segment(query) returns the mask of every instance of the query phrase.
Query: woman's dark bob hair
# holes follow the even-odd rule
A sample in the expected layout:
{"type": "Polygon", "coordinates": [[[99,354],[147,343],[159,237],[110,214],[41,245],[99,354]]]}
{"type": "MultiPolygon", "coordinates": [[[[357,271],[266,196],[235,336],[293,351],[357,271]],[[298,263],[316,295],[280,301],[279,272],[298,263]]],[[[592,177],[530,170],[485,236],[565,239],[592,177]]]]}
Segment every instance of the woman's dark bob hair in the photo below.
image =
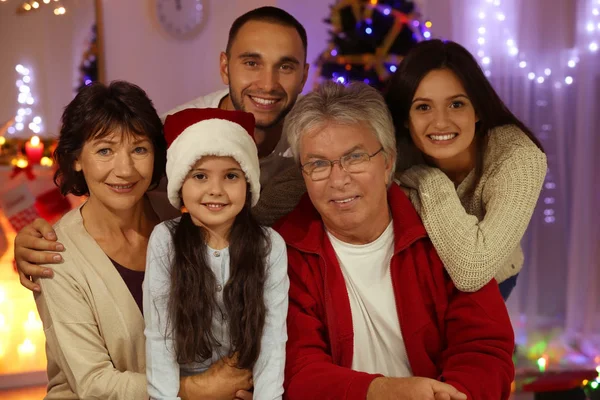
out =
{"type": "MultiPolygon", "coordinates": [[[[385,98],[394,122],[398,146],[404,146],[413,144],[408,127],[409,113],[415,93],[422,79],[432,70],[447,69],[454,73],[461,82],[473,106],[479,120],[476,124],[475,131],[477,149],[476,172],[476,183],[481,176],[483,165],[483,159],[486,141],[481,139],[490,133],[494,128],[504,125],[514,125],[519,128],[543,151],[541,144],[533,134],[506,106],[495,91],[474,57],[463,46],[451,41],[435,40],[421,41],[413,47],[399,65],[397,70],[388,83],[385,98]]],[[[399,154],[407,153],[405,149],[399,149],[399,154]]]]}
{"type": "Polygon", "coordinates": [[[123,81],[114,81],[108,85],[97,82],[81,89],[72,101],[66,107],[62,116],[62,124],[57,146],[54,155],[58,168],[54,176],[54,181],[63,195],[71,193],[78,196],[89,195],[89,190],[82,172],[75,170],[74,165],[82,150],[85,143],[90,140],[105,137],[114,132],[137,135],[148,138],[153,145],[154,157],[153,175],[149,189],[155,188],[163,177],[165,172],[167,146],[162,127],[162,123],[151,101],[143,90],[136,85],[123,81]]]}

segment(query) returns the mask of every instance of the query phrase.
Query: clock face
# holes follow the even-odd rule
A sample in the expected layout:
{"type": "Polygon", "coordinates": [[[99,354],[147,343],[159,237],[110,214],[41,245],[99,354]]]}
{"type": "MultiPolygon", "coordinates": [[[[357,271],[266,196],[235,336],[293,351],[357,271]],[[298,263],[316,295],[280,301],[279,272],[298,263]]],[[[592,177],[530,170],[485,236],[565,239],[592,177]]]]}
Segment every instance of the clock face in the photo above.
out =
{"type": "Polygon", "coordinates": [[[206,11],[203,0],[155,0],[158,21],[164,30],[171,35],[177,38],[189,38],[200,32],[206,11]]]}

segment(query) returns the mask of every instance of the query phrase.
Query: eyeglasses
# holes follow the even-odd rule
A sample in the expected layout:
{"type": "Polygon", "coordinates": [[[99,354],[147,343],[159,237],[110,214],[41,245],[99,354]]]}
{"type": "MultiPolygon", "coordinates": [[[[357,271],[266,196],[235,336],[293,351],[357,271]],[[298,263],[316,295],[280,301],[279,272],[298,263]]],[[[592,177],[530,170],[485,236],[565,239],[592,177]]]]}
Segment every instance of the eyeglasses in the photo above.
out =
{"type": "Polygon", "coordinates": [[[349,173],[358,173],[366,171],[370,159],[383,151],[383,146],[379,150],[372,154],[369,154],[365,152],[357,152],[346,155],[336,160],[318,160],[309,162],[301,165],[301,170],[306,174],[314,181],[326,180],[330,175],[334,164],[338,162],[343,170],[349,173]]]}

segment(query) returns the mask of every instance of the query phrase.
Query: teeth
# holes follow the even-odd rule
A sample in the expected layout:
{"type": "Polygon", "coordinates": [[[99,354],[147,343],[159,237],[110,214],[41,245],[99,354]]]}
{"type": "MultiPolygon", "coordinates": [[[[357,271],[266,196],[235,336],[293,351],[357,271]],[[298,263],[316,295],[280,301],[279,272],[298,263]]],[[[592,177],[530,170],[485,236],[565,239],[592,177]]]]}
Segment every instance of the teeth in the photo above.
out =
{"type": "Polygon", "coordinates": [[[209,208],[218,209],[218,208],[222,208],[224,206],[223,204],[219,204],[207,203],[208,204],[204,204],[209,208]]]}
{"type": "Polygon", "coordinates": [[[352,198],[350,198],[342,200],[335,200],[335,202],[340,204],[347,203],[355,199],[354,198],[353,196],[352,198]]]}
{"type": "Polygon", "coordinates": [[[277,100],[270,100],[257,97],[251,97],[252,99],[253,100],[258,103],[264,105],[271,105],[275,103],[276,103],[277,100]]]}
{"type": "Polygon", "coordinates": [[[436,135],[429,135],[429,136],[432,140],[439,141],[443,141],[450,140],[457,136],[457,134],[453,133],[452,134],[436,135]]]}
{"type": "Polygon", "coordinates": [[[128,189],[132,187],[134,185],[132,184],[128,185],[109,185],[112,186],[113,188],[120,189],[128,189]]]}

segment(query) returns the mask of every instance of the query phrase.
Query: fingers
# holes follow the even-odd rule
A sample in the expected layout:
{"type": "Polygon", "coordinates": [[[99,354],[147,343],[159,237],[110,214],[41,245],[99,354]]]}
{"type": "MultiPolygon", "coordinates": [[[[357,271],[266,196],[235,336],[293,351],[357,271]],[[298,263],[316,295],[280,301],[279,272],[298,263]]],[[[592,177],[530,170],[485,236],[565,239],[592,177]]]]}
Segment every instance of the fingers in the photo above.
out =
{"type": "Polygon", "coordinates": [[[22,273],[28,280],[32,278],[50,278],[54,275],[52,269],[40,266],[40,265],[33,264],[26,261],[17,262],[17,268],[20,274],[22,273]]]}
{"type": "Polygon", "coordinates": [[[451,396],[447,393],[439,392],[437,393],[435,393],[434,398],[436,400],[452,400],[451,396]]]}
{"type": "Polygon", "coordinates": [[[236,395],[236,400],[251,400],[253,399],[253,395],[251,392],[243,390],[240,390],[236,392],[235,397],[236,395]]]}
{"type": "Polygon", "coordinates": [[[49,240],[55,241],[57,238],[55,233],[51,226],[48,222],[41,218],[37,218],[31,225],[33,229],[34,229],[45,238],[49,240]]]}
{"type": "Polygon", "coordinates": [[[37,284],[36,284],[26,277],[26,276],[23,272],[19,271],[19,278],[21,285],[30,290],[38,293],[41,292],[41,287],[37,284]]]}
{"type": "Polygon", "coordinates": [[[21,247],[15,250],[15,260],[16,258],[18,268],[21,269],[20,263],[23,262],[40,265],[43,264],[53,264],[60,263],[63,259],[61,255],[57,253],[51,253],[43,251],[21,247]]]}
{"type": "MultiPolygon", "coordinates": [[[[432,381],[432,388],[437,396],[438,392],[439,394],[443,393],[449,395],[448,399],[455,400],[466,400],[467,396],[463,393],[459,391],[451,385],[437,381],[432,381]]],[[[438,399],[436,396],[436,400],[438,399]]]]}

